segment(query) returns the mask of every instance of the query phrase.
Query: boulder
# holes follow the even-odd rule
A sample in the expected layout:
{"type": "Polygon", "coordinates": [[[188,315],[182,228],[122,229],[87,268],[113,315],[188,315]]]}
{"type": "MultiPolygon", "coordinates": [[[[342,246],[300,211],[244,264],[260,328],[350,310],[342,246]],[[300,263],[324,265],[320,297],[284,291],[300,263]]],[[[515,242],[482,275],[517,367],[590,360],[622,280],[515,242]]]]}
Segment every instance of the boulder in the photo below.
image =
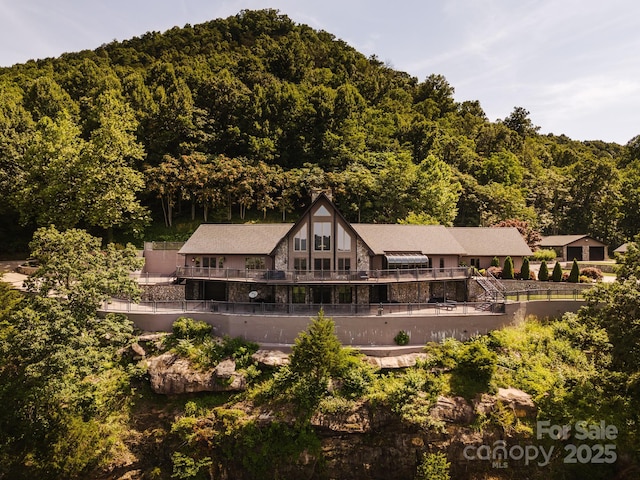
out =
{"type": "Polygon", "coordinates": [[[280,367],[289,364],[289,355],[281,351],[275,350],[258,350],[252,355],[252,359],[258,363],[265,366],[272,367],[280,367]]]}
{"type": "Polygon", "coordinates": [[[367,362],[381,369],[394,369],[405,368],[415,366],[418,360],[425,360],[428,356],[424,353],[410,353],[396,356],[379,357],[369,356],[366,357],[367,362]]]}
{"type": "Polygon", "coordinates": [[[462,396],[451,397],[439,396],[435,404],[430,411],[431,417],[435,420],[443,421],[448,423],[463,424],[468,424],[472,422],[475,416],[473,408],[462,396]]]}
{"type": "Polygon", "coordinates": [[[511,407],[518,418],[530,416],[535,416],[536,408],[531,396],[527,393],[519,389],[508,387],[510,388],[499,388],[495,398],[504,405],[511,407]]]}
{"type": "Polygon", "coordinates": [[[149,359],[147,364],[152,390],[159,394],[175,394],[201,392],[234,391],[244,390],[246,386],[246,379],[235,371],[235,362],[231,360],[225,360],[213,368],[205,370],[196,370],[188,360],[170,352],[167,352],[159,356],[149,359]]]}
{"type": "Polygon", "coordinates": [[[138,343],[133,343],[131,346],[131,350],[133,354],[133,359],[135,360],[139,360],[145,357],[146,356],[146,352],[142,346],[138,343]]]}
{"type": "Polygon", "coordinates": [[[536,412],[536,408],[530,395],[523,391],[515,388],[510,387],[508,388],[499,388],[495,395],[482,394],[474,400],[474,409],[477,414],[488,415],[495,410],[496,405],[498,402],[505,407],[511,409],[518,418],[529,417],[535,417],[536,412]]]}

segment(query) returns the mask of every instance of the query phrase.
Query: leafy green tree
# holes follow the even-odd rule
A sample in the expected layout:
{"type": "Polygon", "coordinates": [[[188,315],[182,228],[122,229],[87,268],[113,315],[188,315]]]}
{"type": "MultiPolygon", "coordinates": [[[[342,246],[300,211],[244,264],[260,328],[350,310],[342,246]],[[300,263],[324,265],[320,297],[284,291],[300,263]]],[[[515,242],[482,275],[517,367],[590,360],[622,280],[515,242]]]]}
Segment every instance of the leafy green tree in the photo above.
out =
{"type": "Polygon", "coordinates": [[[620,264],[617,273],[616,282],[599,283],[585,293],[586,307],[578,312],[578,316],[581,322],[589,328],[602,328],[606,330],[611,347],[612,365],[614,369],[631,375],[626,386],[627,390],[633,394],[637,403],[638,381],[638,372],[640,372],[640,325],[637,314],[640,309],[640,289],[639,285],[640,273],[640,250],[637,242],[640,238],[638,236],[630,244],[626,255],[619,260],[620,264]]]}
{"type": "Polygon", "coordinates": [[[433,119],[444,116],[445,114],[453,111],[457,108],[453,97],[455,90],[448,82],[444,76],[436,74],[431,74],[421,83],[417,87],[416,95],[414,100],[427,118],[433,119]]]}
{"type": "Polygon", "coordinates": [[[137,255],[137,251],[132,244],[120,249],[114,244],[108,244],[105,250],[101,248],[101,240],[75,228],[60,232],[53,226],[40,228],[36,231],[30,245],[31,255],[38,263],[38,268],[25,282],[29,291],[36,293],[43,297],[52,294],[67,301],[74,312],[93,315],[102,302],[113,296],[135,300],[139,298],[140,290],[135,280],[130,277],[130,272],[142,268],[143,260],[137,255]]]}
{"type": "Polygon", "coordinates": [[[551,278],[553,282],[560,282],[562,281],[563,271],[560,262],[556,262],[556,263],[552,272],[552,274],[551,278]]]}
{"type": "Polygon", "coordinates": [[[148,213],[135,195],[144,188],[144,177],[134,166],[135,162],[142,160],[144,156],[144,149],[136,140],[133,133],[138,126],[132,110],[123,100],[118,92],[109,90],[99,96],[96,101],[97,128],[93,130],[85,156],[85,182],[82,187],[86,202],[84,206],[86,219],[90,225],[98,226],[111,233],[113,227],[125,227],[139,233],[148,220],[148,213]]]}
{"type": "Polygon", "coordinates": [[[492,154],[489,159],[485,160],[482,165],[478,175],[479,180],[485,184],[492,182],[499,183],[506,185],[512,185],[519,186],[522,182],[525,171],[516,155],[512,153],[504,150],[500,152],[492,154]]]}
{"type": "Polygon", "coordinates": [[[25,93],[24,103],[25,107],[31,114],[33,119],[37,122],[46,117],[53,119],[61,115],[67,115],[73,118],[77,116],[79,112],[78,105],[74,102],[66,91],[54,80],[50,74],[38,76],[32,81],[31,81],[25,93]]]}
{"type": "Polygon", "coordinates": [[[414,199],[413,204],[413,210],[429,216],[434,219],[434,223],[451,226],[457,214],[457,204],[460,194],[461,186],[454,178],[450,167],[444,162],[430,155],[417,167],[414,199]]]}
{"type": "Polygon", "coordinates": [[[571,283],[579,283],[580,271],[578,263],[576,259],[573,260],[572,268],[567,281],[571,283]]]}
{"type": "Polygon", "coordinates": [[[505,259],[502,275],[503,280],[504,279],[514,279],[514,266],[512,258],[508,255],[505,259]]]}
{"type": "Polygon", "coordinates": [[[180,189],[179,183],[181,176],[179,160],[169,155],[165,155],[161,163],[156,166],[148,167],[145,172],[147,178],[149,179],[147,183],[149,190],[156,193],[161,202],[165,225],[171,228],[173,221],[173,209],[177,200],[177,194],[180,189]]]}
{"type": "Polygon", "coordinates": [[[549,275],[548,268],[546,263],[547,262],[543,260],[541,263],[538,275],[538,279],[539,281],[543,281],[545,282],[549,280],[549,275]]]}
{"type": "Polygon", "coordinates": [[[45,116],[38,123],[35,134],[31,140],[20,163],[20,173],[16,178],[13,202],[20,215],[21,222],[25,224],[34,223],[38,225],[56,224],[63,228],[75,227],[84,219],[86,210],[85,185],[87,181],[84,154],[87,143],[80,137],[80,129],[67,114],[62,113],[54,119],[45,116]]]}
{"type": "Polygon", "coordinates": [[[30,114],[25,109],[23,103],[24,94],[21,89],[12,83],[0,81],[0,96],[3,100],[0,104],[0,213],[14,203],[12,196],[17,187],[21,182],[22,173],[20,166],[30,139],[33,135],[35,126],[30,114]]]}
{"type": "Polygon", "coordinates": [[[515,107],[511,114],[502,121],[503,124],[523,137],[535,135],[540,128],[539,126],[534,126],[533,123],[529,117],[530,112],[521,107],[515,107]]]}
{"type": "Polygon", "coordinates": [[[87,477],[89,470],[102,462],[109,462],[115,453],[110,430],[123,421],[129,398],[129,375],[118,351],[133,341],[133,326],[124,316],[111,314],[101,319],[68,309],[71,305],[54,298],[36,296],[29,299],[0,324],[0,400],[4,407],[0,412],[0,472],[10,478],[19,479],[39,478],[46,479],[75,478],[87,477]]]}
{"type": "Polygon", "coordinates": [[[358,161],[355,161],[350,163],[344,171],[343,176],[345,184],[345,191],[344,200],[337,199],[338,204],[343,208],[345,212],[350,211],[357,213],[357,223],[362,222],[362,213],[369,210],[372,204],[371,197],[374,194],[377,183],[374,174],[365,164],[358,161]]]}

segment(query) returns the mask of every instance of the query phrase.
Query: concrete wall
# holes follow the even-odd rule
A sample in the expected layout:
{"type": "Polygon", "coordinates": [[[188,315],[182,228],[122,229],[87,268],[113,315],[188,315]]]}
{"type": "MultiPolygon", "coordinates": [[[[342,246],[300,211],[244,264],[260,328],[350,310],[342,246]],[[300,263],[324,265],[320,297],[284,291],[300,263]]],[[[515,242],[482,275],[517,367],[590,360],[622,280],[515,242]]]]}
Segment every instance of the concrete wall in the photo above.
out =
{"type": "MultiPolygon", "coordinates": [[[[393,339],[400,330],[410,333],[410,345],[417,346],[451,337],[464,340],[474,335],[481,334],[523,321],[528,315],[534,315],[540,318],[561,316],[566,311],[576,311],[584,302],[558,300],[556,301],[537,301],[506,304],[506,314],[476,314],[470,315],[446,314],[429,316],[390,314],[379,316],[332,317],[336,325],[336,333],[343,345],[380,346],[395,346],[393,339]]],[[[195,319],[205,321],[213,326],[215,335],[224,335],[237,336],[263,344],[280,345],[288,345],[293,344],[298,334],[306,329],[310,321],[310,316],[288,316],[230,315],[208,312],[161,314],[131,312],[127,316],[143,331],[170,331],[172,323],[180,316],[189,316],[195,319]]]]}
{"type": "Polygon", "coordinates": [[[177,250],[143,250],[143,256],[145,260],[145,264],[142,271],[146,273],[170,275],[176,272],[176,267],[184,264],[184,256],[178,254],[177,250]]]}

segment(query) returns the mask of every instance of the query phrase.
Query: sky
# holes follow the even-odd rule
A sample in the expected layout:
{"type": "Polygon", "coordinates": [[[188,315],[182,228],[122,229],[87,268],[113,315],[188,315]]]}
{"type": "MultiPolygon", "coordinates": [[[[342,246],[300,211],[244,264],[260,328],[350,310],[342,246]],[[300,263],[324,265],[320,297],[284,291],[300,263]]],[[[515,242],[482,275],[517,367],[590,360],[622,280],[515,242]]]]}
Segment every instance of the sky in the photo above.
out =
{"type": "Polygon", "coordinates": [[[121,41],[152,31],[163,32],[175,26],[193,25],[234,15],[245,9],[274,8],[298,23],[329,32],[367,56],[373,55],[394,69],[404,71],[422,81],[432,74],[442,74],[455,90],[455,101],[478,100],[490,120],[504,119],[517,107],[525,108],[541,133],[563,134],[575,140],[600,140],[625,144],[640,133],[640,2],[634,0],[224,0],[0,0],[0,67],[97,47],[114,40],[121,41]]]}

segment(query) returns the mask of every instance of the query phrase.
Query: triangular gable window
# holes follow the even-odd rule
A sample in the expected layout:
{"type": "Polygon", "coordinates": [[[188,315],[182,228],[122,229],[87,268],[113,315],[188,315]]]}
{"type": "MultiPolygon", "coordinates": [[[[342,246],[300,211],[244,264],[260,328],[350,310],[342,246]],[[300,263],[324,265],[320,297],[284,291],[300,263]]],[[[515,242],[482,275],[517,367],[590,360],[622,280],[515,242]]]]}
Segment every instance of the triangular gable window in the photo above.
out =
{"type": "Polygon", "coordinates": [[[314,215],[317,216],[331,216],[330,212],[324,207],[326,206],[320,206],[314,215]]]}

